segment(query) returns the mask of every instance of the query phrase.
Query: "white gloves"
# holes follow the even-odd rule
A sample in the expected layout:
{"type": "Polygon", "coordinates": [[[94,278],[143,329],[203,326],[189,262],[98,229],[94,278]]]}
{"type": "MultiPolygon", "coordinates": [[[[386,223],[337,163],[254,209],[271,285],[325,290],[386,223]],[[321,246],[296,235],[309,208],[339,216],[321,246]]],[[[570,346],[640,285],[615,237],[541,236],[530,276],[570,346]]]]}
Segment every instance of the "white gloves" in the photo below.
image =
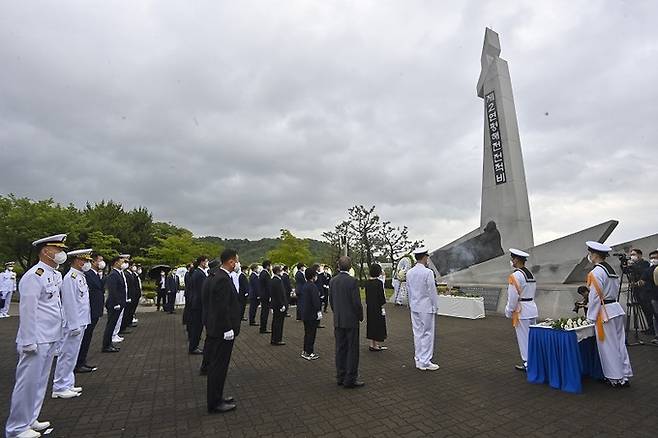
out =
{"type": "Polygon", "coordinates": [[[129,298],[130,299],[126,299],[127,304],[128,303],[131,303],[131,299],[129,298]]]}
{"type": "Polygon", "coordinates": [[[121,307],[120,305],[116,305],[112,308],[115,310],[119,310],[121,307]]]}
{"type": "Polygon", "coordinates": [[[76,329],[71,330],[71,332],[70,332],[72,336],[79,336],[81,334],[81,330],[80,328],[76,328],[76,329]]]}
{"type": "Polygon", "coordinates": [[[27,344],[29,345],[25,345],[21,346],[21,351],[24,353],[36,353],[37,349],[37,344],[27,344]]]}
{"type": "Polygon", "coordinates": [[[224,340],[228,340],[229,341],[234,339],[234,332],[232,329],[224,333],[224,340]]]}
{"type": "Polygon", "coordinates": [[[318,311],[317,314],[317,319],[318,321],[322,319],[323,315],[321,311],[318,311]]]}
{"type": "Polygon", "coordinates": [[[384,308],[381,308],[381,316],[386,316],[386,313],[384,308]]]}
{"type": "Polygon", "coordinates": [[[285,312],[286,308],[287,307],[283,306],[280,308],[280,312],[285,312]]]}
{"type": "Polygon", "coordinates": [[[505,310],[505,314],[506,318],[510,318],[512,317],[512,313],[507,310],[505,310]]]}

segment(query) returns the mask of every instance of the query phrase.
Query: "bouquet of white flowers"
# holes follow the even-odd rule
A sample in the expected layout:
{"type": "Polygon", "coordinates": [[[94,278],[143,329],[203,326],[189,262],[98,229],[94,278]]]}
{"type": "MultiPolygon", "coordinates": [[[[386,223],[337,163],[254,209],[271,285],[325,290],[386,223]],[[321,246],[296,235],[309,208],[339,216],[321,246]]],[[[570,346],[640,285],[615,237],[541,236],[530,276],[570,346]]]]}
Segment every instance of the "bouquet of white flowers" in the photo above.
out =
{"type": "Polygon", "coordinates": [[[405,282],[406,280],[406,270],[399,270],[397,274],[397,279],[402,282],[405,282]]]}
{"type": "Polygon", "coordinates": [[[562,318],[551,323],[551,328],[559,330],[571,330],[576,329],[581,327],[585,327],[592,324],[584,317],[579,317],[577,318],[562,318]]]}

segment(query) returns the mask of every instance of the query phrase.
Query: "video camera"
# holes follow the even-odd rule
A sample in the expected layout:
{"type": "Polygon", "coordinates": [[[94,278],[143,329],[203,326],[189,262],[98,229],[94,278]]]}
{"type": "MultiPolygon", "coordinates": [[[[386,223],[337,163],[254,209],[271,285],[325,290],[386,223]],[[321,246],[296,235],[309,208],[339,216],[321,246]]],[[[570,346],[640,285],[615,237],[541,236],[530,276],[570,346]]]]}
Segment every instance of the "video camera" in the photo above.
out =
{"type": "Polygon", "coordinates": [[[624,253],[613,253],[612,255],[618,258],[619,261],[622,269],[622,272],[628,274],[632,271],[630,271],[629,262],[630,258],[624,253]]]}

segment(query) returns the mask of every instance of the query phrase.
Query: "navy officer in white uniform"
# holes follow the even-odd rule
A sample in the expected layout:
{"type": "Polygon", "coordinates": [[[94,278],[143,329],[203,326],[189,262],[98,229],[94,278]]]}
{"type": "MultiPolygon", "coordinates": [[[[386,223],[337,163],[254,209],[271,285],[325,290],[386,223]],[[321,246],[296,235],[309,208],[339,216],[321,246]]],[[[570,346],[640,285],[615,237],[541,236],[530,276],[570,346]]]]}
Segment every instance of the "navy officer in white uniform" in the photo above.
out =
{"type": "Polygon", "coordinates": [[[64,319],[63,335],[55,369],[52,397],[66,399],[79,396],[83,388],[75,386],[75,380],[74,371],[84,332],[90,321],[89,289],[86,281],[85,272],[91,270],[91,249],[82,249],[69,252],[68,256],[71,260],[71,269],[64,277],[60,293],[64,319]]]}
{"type": "Polygon", "coordinates": [[[16,340],[18,353],[15,384],[12,395],[10,412],[6,424],[6,436],[10,438],[30,438],[42,436],[39,432],[51,427],[49,422],[39,422],[38,418],[44,399],[53,360],[57,346],[62,337],[63,320],[60,299],[60,287],[63,279],[57,268],[68,259],[65,250],[66,233],[40,239],[32,243],[38,250],[39,262],[26,272],[21,279],[18,288],[20,295],[19,312],[20,322],[16,340]]]}

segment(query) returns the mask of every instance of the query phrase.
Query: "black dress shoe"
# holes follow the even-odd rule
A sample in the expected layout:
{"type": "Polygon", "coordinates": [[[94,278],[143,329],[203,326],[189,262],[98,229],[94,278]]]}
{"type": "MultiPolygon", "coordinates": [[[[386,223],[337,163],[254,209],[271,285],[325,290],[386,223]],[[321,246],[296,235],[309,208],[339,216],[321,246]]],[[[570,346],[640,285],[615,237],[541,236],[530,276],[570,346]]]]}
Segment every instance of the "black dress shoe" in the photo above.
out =
{"type": "Polygon", "coordinates": [[[208,413],[212,414],[219,413],[223,413],[228,412],[235,409],[236,405],[232,403],[226,403],[224,402],[213,408],[208,408],[208,413]]]}
{"type": "Polygon", "coordinates": [[[286,343],[281,341],[277,342],[271,342],[271,345],[280,346],[286,345],[286,343]]]}
{"type": "Polygon", "coordinates": [[[118,333],[120,335],[129,334],[132,332],[128,330],[123,330],[118,333]]]}
{"type": "Polygon", "coordinates": [[[114,347],[109,347],[101,350],[101,352],[106,353],[116,353],[120,350],[114,347]]]}
{"type": "Polygon", "coordinates": [[[365,383],[357,380],[352,383],[346,384],[343,385],[344,388],[350,389],[362,387],[366,384],[365,383]]]}
{"type": "Polygon", "coordinates": [[[224,401],[224,403],[230,403],[234,404],[235,398],[231,396],[228,396],[223,399],[224,401]]]}
{"type": "Polygon", "coordinates": [[[188,352],[190,353],[188,354],[195,355],[202,355],[203,353],[203,351],[198,348],[188,352]]]}
{"type": "Polygon", "coordinates": [[[325,328],[325,326],[323,325],[318,325],[317,328],[325,328]]]}
{"type": "Polygon", "coordinates": [[[77,367],[74,369],[74,373],[79,374],[86,373],[90,373],[94,371],[94,369],[86,367],[87,366],[80,366],[82,367],[77,367]]]}
{"type": "Polygon", "coordinates": [[[259,326],[259,324],[255,323],[249,323],[250,326],[259,326]]]}
{"type": "Polygon", "coordinates": [[[337,381],[337,385],[339,386],[343,386],[343,381],[337,381]]]}
{"type": "Polygon", "coordinates": [[[243,322],[248,320],[246,318],[242,318],[241,321],[243,321],[243,322]]]}
{"type": "Polygon", "coordinates": [[[201,376],[207,376],[207,370],[203,369],[200,369],[199,374],[201,376]]]}
{"type": "Polygon", "coordinates": [[[95,371],[96,369],[97,371],[98,367],[94,365],[86,364],[84,364],[85,367],[90,368],[95,371]]]}
{"type": "Polygon", "coordinates": [[[521,371],[526,372],[527,370],[525,366],[521,365],[515,365],[515,369],[521,371]]]}
{"type": "Polygon", "coordinates": [[[262,330],[258,333],[263,334],[270,334],[271,332],[272,331],[266,330],[264,331],[262,330]]]}

